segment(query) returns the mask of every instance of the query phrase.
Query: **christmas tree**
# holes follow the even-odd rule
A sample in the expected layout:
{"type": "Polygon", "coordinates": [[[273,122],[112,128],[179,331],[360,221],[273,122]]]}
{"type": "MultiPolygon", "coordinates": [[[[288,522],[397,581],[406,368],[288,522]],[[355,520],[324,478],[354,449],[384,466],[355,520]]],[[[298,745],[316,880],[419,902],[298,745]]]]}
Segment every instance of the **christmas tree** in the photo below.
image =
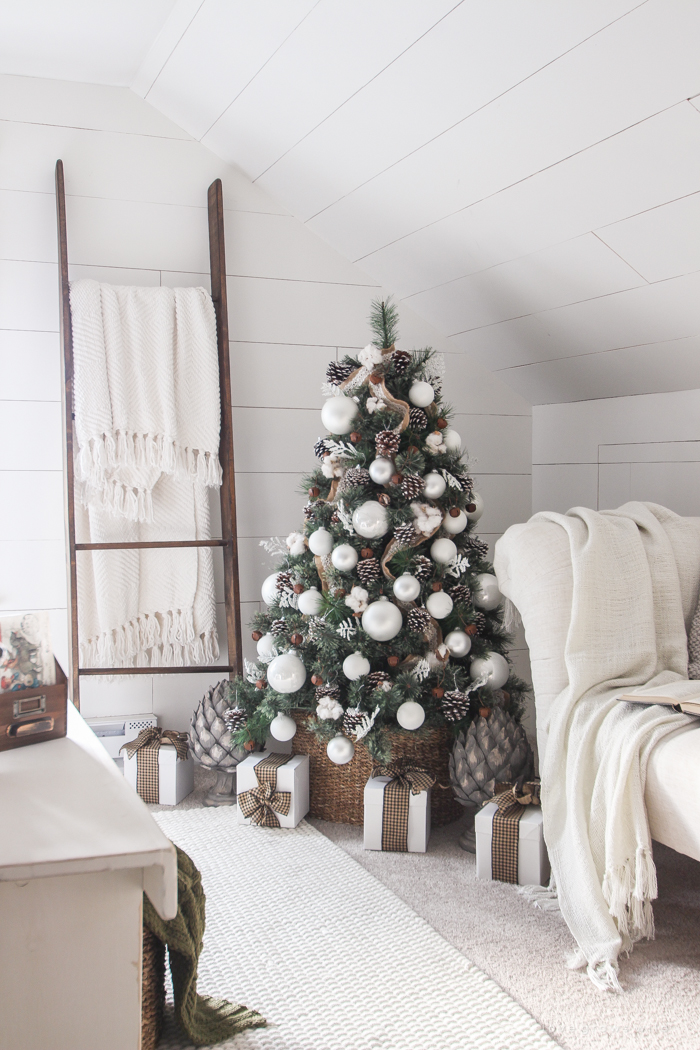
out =
{"type": "Polygon", "coordinates": [[[513,675],[505,650],[509,639],[503,625],[501,597],[487,557],[487,547],[473,532],[484,506],[464,463],[460,437],[450,426],[451,410],[442,397],[441,357],[428,348],[411,352],[396,347],[398,314],[391,302],[374,302],[370,322],[375,340],[357,354],[329,364],[321,419],[328,432],[313,448],[321,464],[302,482],[308,495],[303,529],[264,545],[283,559],[262,587],[268,611],[257,614],[252,624],[259,660],[246,664],[244,676],[229,683],[229,722],[236,745],[250,747],[263,744],[270,730],[277,739],[289,739],[295,728],[287,714],[292,709],[308,710],[314,733],[330,742],[329,757],[340,763],[351,760],[354,742],[361,738],[377,762],[390,760],[388,729],[420,734],[422,727],[453,725],[455,734],[466,729],[474,716],[498,705],[519,720],[525,684],[513,675]]]}

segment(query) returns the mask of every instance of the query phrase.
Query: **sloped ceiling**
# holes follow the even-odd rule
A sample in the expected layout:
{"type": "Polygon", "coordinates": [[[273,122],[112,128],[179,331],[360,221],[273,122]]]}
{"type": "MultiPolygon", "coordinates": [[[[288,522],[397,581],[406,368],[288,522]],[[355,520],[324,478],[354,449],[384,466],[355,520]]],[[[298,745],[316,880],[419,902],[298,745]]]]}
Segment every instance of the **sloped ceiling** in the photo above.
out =
{"type": "MultiPolygon", "coordinates": [[[[700,387],[700,4],[692,0],[399,0],[186,0],[136,5],[130,0],[103,0],[93,9],[122,12],[134,27],[130,45],[103,37],[104,61],[115,83],[126,77],[135,91],[228,162],[235,163],[324,239],[407,302],[448,337],[456,350],[478,359],[534,404],[700,387]]],[[[87,80],[85,55],[76,75],[64,39],[65,69],[48,75],[87,80]]],[[[28,72],[5,64],[14,44],[3,35],[0,71],[28,72]]],[[[85,5],[69,0],[60,6],[65,24],[85,5]]],[[[25,0],[21,10],[48,4],[25,0]]]]}

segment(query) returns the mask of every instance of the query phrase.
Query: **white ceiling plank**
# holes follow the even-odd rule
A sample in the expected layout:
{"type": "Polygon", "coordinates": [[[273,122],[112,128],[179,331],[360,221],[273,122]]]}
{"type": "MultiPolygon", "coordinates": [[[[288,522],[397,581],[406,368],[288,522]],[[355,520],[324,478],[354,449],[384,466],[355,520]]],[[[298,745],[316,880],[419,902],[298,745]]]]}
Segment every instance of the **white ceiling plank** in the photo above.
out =
{"type": "MultiPolygon", "coordinates": [[[[314,7],[319,0],[265,0],[256,4],[244,0],[205,0],[146,95],[149,102],[199,140],[314,7]]],[[[264,119],[259,131],[264,132],[264,119]]]]}
{"type": "Polygon", "coordinates": [[[390,64],[436,23],[447,24],[451,19],[440,22],[459,0],[434,0],[429,5],[421,0],[335,0],[331,3],[319,3],[280,50],[274,55],[261,73],[241,94],[203,139],[207,146],[223,156],[235,156],[235,161],[253,178],[257,177],[337,108],[390,64]]]}
{"type": "Polygon", "coordinates": [[[22,0],[22,3],[4,3],[0,9],[0,73],[126,86],[130,84],[151,45],[174,6],[175,0],[102,0],[98,3],[87,3],[82,0],[22,0]]]}
{"type": "Polygon", "coordinates": [[[500,373],[503,379],[529,401],[535,405],[590,400],[614,397],[700,388],[700,335],[684,339],[622,349],[511,369],[500,373]]]}
{"type": "Polygon", "coordinates": [[[700,270],[700,192],[642,213],[596,231],[599,237],[650,281],[658,281],[700,270]]]}
{"type": "Polygon", "coordinates": [[[639,286],[646,282],[635,271],[591,233],[581,237],[412,296],[407,300],[414,309],[449,334],[494,324],[504,320],[558,307],[639,286]]]}
{"type": "Polygon", "coordinates": [[[171,12],[141,63],[130,85],[132,90],[142,98],[146,96],[199,11],[205,0],[176,0],[171,12]]]}

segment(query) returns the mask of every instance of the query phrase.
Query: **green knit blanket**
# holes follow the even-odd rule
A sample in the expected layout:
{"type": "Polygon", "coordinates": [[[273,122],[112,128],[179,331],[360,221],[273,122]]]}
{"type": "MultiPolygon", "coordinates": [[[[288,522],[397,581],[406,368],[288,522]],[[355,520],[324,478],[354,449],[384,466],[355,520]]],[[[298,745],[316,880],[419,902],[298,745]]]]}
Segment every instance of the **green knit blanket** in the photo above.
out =
{"type": "Polygon", "coordinates": [[[144,922],[154,935],[167,946],[173,985],[175,1017],[181,1029],[195,1046],[205,1046],[223,1041],[246,1029],[266,1026],[266,1021],[261,1015],[243,1006],[197,993],[197,971],[205,927],[205,900],[200,873],[188,855],[176,845],[178,866],[178,914],[173,920],[162,920],[144,893],[144,922]]]}

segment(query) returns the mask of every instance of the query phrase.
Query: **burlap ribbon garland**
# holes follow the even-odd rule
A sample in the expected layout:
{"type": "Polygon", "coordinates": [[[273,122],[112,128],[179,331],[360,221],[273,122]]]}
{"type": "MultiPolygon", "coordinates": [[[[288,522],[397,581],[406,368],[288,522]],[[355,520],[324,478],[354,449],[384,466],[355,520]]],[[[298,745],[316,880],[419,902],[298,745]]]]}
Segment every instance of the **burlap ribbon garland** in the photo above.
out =
{"type": "Polygon", "coordinates": [[[185,760],[188,756],[189,750],[187,734],[152,726],[142,730],[137,738],[121,746],[120,751],[125,750],[129,759],[137,754],[137,792],[144,802],[157,804],[159,800],[159,751],[162,743],[169,743],[175,746],[178,759],[185,760]]]}
{"type": "Polygon", "coordinates": [[[277,814],[288,816],[291,806],[291,792],[277,791],[277,769],[288,762],[292,755],[272,753],[255,765],[255,772],[259,786],[239,794],[237,799],[241,812],[255,824],[266,827],[279,828],[280,824],[277,814]]]}
{"type": "Polygon", "coordinates": [[[497,784],[493,800],[497,804],[498,808],[493,817],[492,828],[492,879],[517,884],[518,878],[519,823],[527,805],[540,805],[540,780],[526,781],[521,778],[511,785],[497,784]]]}
{"type": "Polygon", "coordinates": [[[426,770],[419,767],[395,764],[373,768],[372,777],[383,776],[391,777],[390,782],[385,785],[383,797],[382,828],[382,850],[404,852],[408,850],[407,842],[410,795],[419,793],[432,787],[436,778],[426,770]]]}

